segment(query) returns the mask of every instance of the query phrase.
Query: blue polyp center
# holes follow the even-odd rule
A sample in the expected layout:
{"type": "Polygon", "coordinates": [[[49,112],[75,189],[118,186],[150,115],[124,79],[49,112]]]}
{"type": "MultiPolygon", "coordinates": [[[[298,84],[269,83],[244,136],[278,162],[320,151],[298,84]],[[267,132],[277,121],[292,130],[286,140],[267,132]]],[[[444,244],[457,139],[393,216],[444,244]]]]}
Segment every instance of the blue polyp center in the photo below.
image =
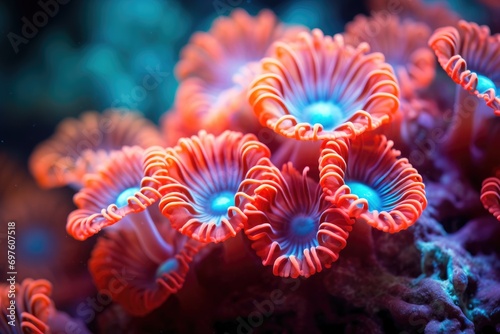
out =
{"type": "Polygon", "coordinates": [[[309,235],[316,230],[316,220],[308,216],[297,216],[292,219],[291,224],[291,233],[296,236],[299,237],[304,237],[309,235]]]}
{"type": "Polygon", "coordinates": [[[119,194],[116,200],[116,204],[118,207],[122,207],[127,205],[128,203],[128,198],[135,195],[140,189],[139,187],[130,187],[123,191],[119,194]]]}
{"type": "Polygon", "coordinates": [[[227,211],[230,206],[234,206],[235,202],[234,201],[234,193],[229,191],[222,191],[212,196],[209,201],[210,209],[211,213],[215,215],[224,215],[228,212],[227,211]]]}
{"type": "Polygon", "coordinates": [[[175,258],[171,258],[161,263],[156,272],[156,277],[160,277],[164,274],[168,274],[176,271],[179,267],[179,263],[177,259],[175,258]]]}
{"type": "Polygon", "coordinates": [[[492,88],[496,90],[496,86],[493,82],[492,80],[485,76],[478,74],[478,81],[476,89],[480,92],[478,93],[483,93],[487,91],[488,89],[492,89],[492,88]]]}
{"type": "Polygon", "coordinates": [[[368,186],[363,183],[355,181],[347,181],[346,184],[350,189],[352,194],[356,195],[360,198],[366,199],[368,203],[368,209],[371,211],[375,210],[382,211],[382,201],[378,193],[372,188],[368,186]]]}
{"type": "Polygon", "coordinates": [[[304,108],[302,112],[303,114],[303,121],[311,124],[312,125],[317,124],[321,124],[325,130],[331,130],[342,121],[343,115],[341,108],[335,104],[330,102],[316,102],[304,108]]]}

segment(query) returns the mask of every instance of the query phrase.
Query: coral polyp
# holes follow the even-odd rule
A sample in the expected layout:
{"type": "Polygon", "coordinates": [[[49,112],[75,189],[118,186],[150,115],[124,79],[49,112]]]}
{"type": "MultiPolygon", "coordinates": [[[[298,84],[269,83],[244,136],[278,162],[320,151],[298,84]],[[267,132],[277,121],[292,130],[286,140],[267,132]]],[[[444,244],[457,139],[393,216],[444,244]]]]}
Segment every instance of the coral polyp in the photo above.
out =
{"type": "Polygon", "coordinates": [[[458,28],[452,27],[444,27],[437,30],[429,40],[429,44],[435,52],[438,60],[441,65],[446,72],[455,82],[481,99],[494,111],[496,115],[500,116],[500,95],[498,87],[500,83],[500,72],[499,68],[500,50],[500,34],[491,35],[489,27],[485,26],[480,26],[473,22],[468,22],[461,20],[458,25],[458,28]]]}
{"type": "Polygon", "coordinates": [[[500,118],[500,92],[498,88],[500,84],[500,34],[491,34],[489,27],[461,20],[456,27],[452,26],[443,27],[436,30],[429,40],[429,45],[434,51],[441,66],[447,74],[456,84],[453,126],[448,131],[447,137],[443,144],[445,150],[456,156],[460,160],[463,156],[463,151],[469,148],[471,162],[461,161],[461,163],[468,164],[486,174],[490,174],[492,170],[500,161],[497,153],[488,144],[499,140],[500,118]]]}
{"type": "Polygon", "coordinates": [[[236,132],[226,131],[217,137],[200,130],[198,136],[181,139],[175,147],[164,150],[150,151],[147,159],[146,170],[155,170],[152,177],[159,183],[158,190],[162,197],[159,202],[160,211],[170,219],[172,226],[184,234],[202,242],[221,242],[236,235],[244,225],[246,219],[242,206],[235,202],[235,198],[241,183],[249,169],[260,162],[262,158],[269,157],[270,153],[268,148],[259,142],[255,136],[236,132]],[[153,169],[149,164],[158,167],[153,169]]]}
{"type": "MultiPolygon", "coordinates": [[[[98,288],[105,289],[111,285],[115,288],[110,290],[112,299],[120,304],[129,312],[134,315],[144,316],[160,306],[167,300],[169,296],[176,293],[183,285],[191,262],[202,245],[181,235],[170,227],[167,221],[161,221],[155,228],[163,243],[168,244],[168,252],[158,252],[151,254],[149,250],[153,248],[151,244],[157,242],[156,239],[149,239],[147,247],[139,240],[141,230],[127,227],[123,224],[115,229],[110,231],[98,240],[89,263],[89,269],[98,288]],[[128,245],[124,250],[123,245],[128,245]]],[[[127,216],[125,219],[134,219],[127,216]]],[[[138,224],[139,220],[132,223],[138,224]]]]}
{"type": "Polygon", "coordinates": [[[401,96],[406,97],[411,96],[414,89],[418,89],[428,87],[434,78],[435,72],[435,58],[432,52],[426,45],[431,33],[431,29],[426,24],[407,19],[402,21],[397,15],[384,16],[382,13],[376,13],[370,17],[359,15],[351,22],[346,25],[344,35],[347,42],[356,45],[362,42],[367,42],[371,47],[372,52],[382,52],[386,57],[385,61],[393,66],[395,72],[401,89],[401,96]],[[378,22],[384,22],[383,26],[378,22]]]}
{"type": "Polygon", "coordinates": [[[291,163],[283,166],[281,171],[269,162],[252,168],[243,184],[246,193],[250,194],[251,198],[244,211],[248,218],[245,227],[245,233],[251,241],[252,247],[261,258],[264,265],[269,265],[273,267],[273,274],[277,276],[296,278],[300,276],[308,277],[331,266],[338,258],[340,252],[346,245],[348,236],[354,222],[345,212],[333,206],[326,198],[320,185],[307,176],[308,167],[301,173],[294,169],[291,163]]]}
{"type": "Polygon", "coordinates": [[[80,321],[72,319],[66,314],[57,310],[51,298],[52,285],[49,281],[42,279],[38,280],[28,279],[23,280],[19,285],[13,279],[6,281],[10,284],[3,283],[0,287],[0,306],[2,309],[0,316],[0,328],[2,332],[6,334],[27,333],[59,333],[64,332],[70,329],[83,334],[90,333],[80,321]]]}
{"type": "Polygon", "coordinates": [[[365,134],[352,140],[337,140],[325,141],[322,147],[320,162],[320,169],[321,183],[333,205],[344,208],[350,217],[362,220],[372,226],[385,232],[395,233],[407,228],[414,224],[427,206],[424,183],[421,175],[411,165],[406,158],[399,158],[400,152],[393,148],[393,142],[382,135],[365,134]]]}
{"type": "Polygon", "coordinates": [[[137,113],[115,109],[111,109],[101,114],[94,112],[86,112],[78,119],[67,119],[60,123],[56,132],[53,136],[37,146],[30,159],[30,167],[33,174],[41,186],[48,188],[70,185],[80,188],[83,182],[83,176],[87,173],[96,172],[102,162],[110,152],[121,149],[125,145],[132,146],[137,145],[144,148],[153,145],[159,145],[163,143],[160,133],[153,123],[137,113]]]}
{"type": "Polygon", "coordinates": [[[107,159],[102,162],[102,168],[96,173],[86,175],[83,188],[74,196],[74,202],[78,209],[73,211],[68,217],[67,228],[68,233],[76,239],[83,240],[97,233],[105,227],[115,224],[128,214],[141,212],[154,203],[160,198],[160,194],[153,187],[156,182],[153,178],[143,178],[143,149],[139,147],[130,147],[124,146],[122,150],[111,153],[107,159]]]}
{"type": "MultiPolygon", "coordinates": [[[[221,17],[216,19],[208,32],[197,32],[192,36],[188,45],[182,49],[179,61],[175,68],[176,75],[180,82],[174,107],[169,113],[174,114],[183,126],[183,136],[187,137],[196,134],[200,128],[217,135],[227,130],[250,132],[256,132],[259,128],[257,120],[253,116],[250,106],[245,99],[247,88],[257,67],[254,64],[267,54],[270,46],[276,41],[294,38],[297,32],[306,30],[306,27],[284,25],[270,10],[263,10],[255,16],[251,16],[243,10],[237,9],[232,11],[230,17],[221,17]]],[[[171,123],[165,123],[165,132],[170,132],[171,123]]]]}
{"type": "Polygon", "coordinates": [[[341,35],[327,36],[317,29],[310,33],[300,33],[293,42],[278,42],[274,44],[271,56],[262,60],[262,72],[254,81],[249,92],[249,99],[255,113],[261,124],[272,129],[277,133],[286,137],[302,140],[314,140],[344,138],[353,138],[365,131],[372,130],[391,120],[399,106],[399,88],[392,67],[384,62],[384,56],[380,53],[368,53],[370,48],[366,42],[354,47],[346,44],[341,35]]]}

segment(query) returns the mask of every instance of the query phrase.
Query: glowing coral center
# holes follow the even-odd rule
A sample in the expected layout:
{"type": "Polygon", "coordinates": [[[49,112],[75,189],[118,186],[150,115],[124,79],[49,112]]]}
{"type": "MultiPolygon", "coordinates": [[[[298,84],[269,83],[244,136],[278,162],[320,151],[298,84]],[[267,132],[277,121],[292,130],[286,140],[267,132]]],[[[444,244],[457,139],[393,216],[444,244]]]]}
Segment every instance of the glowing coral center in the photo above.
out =
{"type": "Polygon", "coordinates": [[[179,267],[179,263],[177,259],[175,258],[171,258],[161,263],[156,272],[156,277],[161,277],[162,275],[171,273],[176,271],[179,267]]]}
{"type": "Polygon", "coordinates": [[[366,199],[368,203],[368,209],[371,211],[375,210],[380,211],[382,210],[382,201],[379,195],[375,190],[368,186],[363,183],[355,181],[347,181],[346,184],[350,189],[352,194],[356,195],[360,198],[366,199]]]}
{"type": "Polygon", "coordinates": [[[122,207],[127,205],[128,203],[128,198],[133,196],[141,189],[137,187],[130,187],[123,191],[119,194],[116,200],[116,204],[118,207],[122,207]]]}
{"type": "Polygon", "coordinates": [[[496,91],[496,86],[493,82],[492,80],[485,76],[478,74],[478,82],[476,88],[477,89],[479,93],[483,93],[490,89],[495,89],[496,91]]]}
{"type": "Polygon", "coordinates": [[[342,110],[335,104],[330,102],[316,102],[304,108],[302,112],[302,121],[309,123],[312,125],[317,124],[321,124],[325,130],[331,130],[338,124],[342,122],[343,116],[342,110]]]}
{"type": "Polygon", "coordinates": [[[316,230],[316,220],[308,216],[297,216],[292,219],[291,224],[291,233],[296,236],[299,237],[304,237],[309,235],[316,230]]]}
{"type": "Polygon", "coordinates": [[[224,215],[228,212],[227,211],[230,206],[234,206],[234,193],[229,191],[222,191],[212,196],[209,201],[210,210],[212,214],[217,215],[224,215]]]}

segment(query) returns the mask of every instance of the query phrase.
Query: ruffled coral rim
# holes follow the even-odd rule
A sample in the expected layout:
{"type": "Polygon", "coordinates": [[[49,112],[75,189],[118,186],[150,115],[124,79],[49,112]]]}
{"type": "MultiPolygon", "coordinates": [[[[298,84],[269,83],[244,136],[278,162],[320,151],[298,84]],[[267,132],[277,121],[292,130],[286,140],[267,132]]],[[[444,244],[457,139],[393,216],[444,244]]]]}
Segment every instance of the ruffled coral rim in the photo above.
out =
{"type": "Polygon", "coordinates": [[[411,165],[406,158],[398,158],[400,152],[392,148],[394,143],[382,135],[366,135],[353,140],[337,140],[325,141],[322,147],[320,159],[320,182],[333,205],[343,208],[350,217],[362,220],[371,226],[385,232],[394,233],[407,228],[416,222],[428,204],[425,194],[425,186],[420,175],[411,165]],[[374,164],[367,166],[366,174],[360,175],[360,179],[351,181],[365,182],[373,177],[372,172],[381,172],[380,177],[388,183],[383,185],[381,179],[376,180],[377,185],[371,184],[366,185],[378,191],[376,188],[390,186],[390,189],[383,189],[382,204],[382,210],[370,210],[368,200],[351,192],[351,188],[346,183],[346,176],[349,177],[350,163],[365,165],[366,159],[375,152],[380,152],[378,157],[370,157],[370,162],[374,164]],[[362,159],[359,161],[348,161],[354,159],[362,159]],[[388,164],[384,168],[380,165],[388,164]],[[384,201],[389,200],[389,205],[384,201]]]}

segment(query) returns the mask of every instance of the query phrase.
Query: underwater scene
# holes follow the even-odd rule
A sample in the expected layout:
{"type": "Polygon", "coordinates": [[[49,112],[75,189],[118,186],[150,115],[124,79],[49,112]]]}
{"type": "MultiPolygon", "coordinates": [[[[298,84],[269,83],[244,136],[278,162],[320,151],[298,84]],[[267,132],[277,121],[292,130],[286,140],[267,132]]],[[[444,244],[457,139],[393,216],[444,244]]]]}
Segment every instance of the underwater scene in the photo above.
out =
{"type": "Polygon", "coordinates": [[[205,1],[157,0],[26,0],[0,3],[1,55],[0,72],[0,334],[175,333],[255,334],[260,333],[500,333],[500,0],[209,0],[205,1]]]}

